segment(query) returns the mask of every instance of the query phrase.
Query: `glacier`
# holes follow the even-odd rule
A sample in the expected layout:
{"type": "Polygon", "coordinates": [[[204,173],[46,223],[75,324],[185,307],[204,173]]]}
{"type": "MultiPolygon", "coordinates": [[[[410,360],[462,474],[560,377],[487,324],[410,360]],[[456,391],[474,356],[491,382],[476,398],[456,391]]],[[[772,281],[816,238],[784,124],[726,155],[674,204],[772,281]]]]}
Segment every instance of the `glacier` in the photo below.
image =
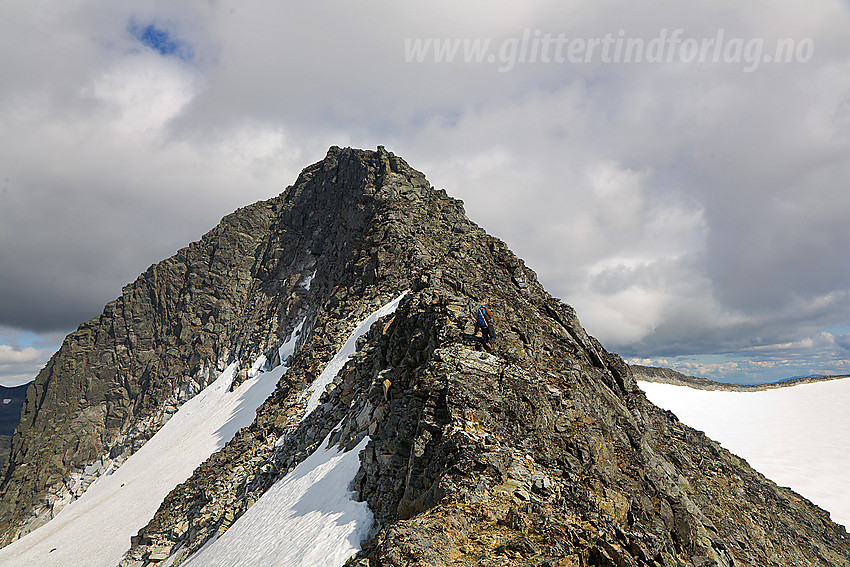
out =
{"type": "Polygon", "coordinates": [[[148,523],[167,494],[176,486],[190,477],[195,468],[229,441],[237,431],[254,421],[256,408],[272,393],[285,370],[284,365],[246,381],[233,391],[229,391],[237,368],[235,363],[227,367],[214,382],[184,404],[162,428],[118,469],[112,469],[95,481],[79,499],[65,506],[57,516],[46,524],[0,550],[0,567],[65,567],[70,566],[113,567],[119,563],[129,546],[129,539],[148,523]]]}
{"type": "Polygon", "coordinates": [[[749,463],[753,468],[777,484],[788,487],[829,512],[833,521],[846,527],[850,526],[850,444],[850,379],[834,380],[760,391],[744,392],[699,390],[685,386],[639,381],[639,385],[652,403],[675,414],[685,424],[703,431],[706,435],[749,463]]]}
{"type": "Polygon", "coordinates": [[[355,448],[344,453],[333,447],[327,447],[330,433],[317,450],[288,474],[279,480],[220,537],[194,554],[183,565],[187,567],[239,567],[247,565],[261,565],[265,567],[319,567],[342,564],[360,549],[372,526],[373,516],[366,503],[355,501],[355,494],[348,489],[360,466],[359,455],[370,439],[366,436],[355,448]]]}

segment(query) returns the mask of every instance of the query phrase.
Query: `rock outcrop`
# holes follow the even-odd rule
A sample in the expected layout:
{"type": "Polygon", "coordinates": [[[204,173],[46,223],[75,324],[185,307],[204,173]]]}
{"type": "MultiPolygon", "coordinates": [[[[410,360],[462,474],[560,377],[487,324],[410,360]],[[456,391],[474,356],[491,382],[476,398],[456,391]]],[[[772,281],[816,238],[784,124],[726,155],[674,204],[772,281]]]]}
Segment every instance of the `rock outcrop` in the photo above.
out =
{"type": "Polygon", "coordinates": [[[585,333],[573,309],[547,294],[533,273],[498,240],[467,219],[461,203],[432,188],[423,175],[389,152],[331,148],[325,160],[307,168],[281,196],[236,212],[200,242],[148,270],[98,317],[73,333],[32,387],[3,480],[6,533],[15,536],[35,508],[76,470],[128,454],[174,408],[227,362],[272,352],[303,321],[302,340],[274,394],[258,410],[256,420],[169,494],[152,521],[135,536],[122,566],[176,565],[235,522],[275,481],[302,461],[330,433],[332,442],[351,448],[369,436],[354,487],[376,517],[373,535],[349,564],[362,567],[430,565],[646,566],[841,565],[850,563],[850,538],[823,510],[763,477],[726,450],[647,401],[626,364],[585,333]],[[318,408],[306,417],[302,394],[364,316],[406,291],[400,305],[358,341],[358,349],[328,387],[318,408]],[[499,339],[491,353],[472,334],[472,310],[485,301],[495,316],[499,339]],[[68,430],[55,452],[41,436],[68,430]]]}

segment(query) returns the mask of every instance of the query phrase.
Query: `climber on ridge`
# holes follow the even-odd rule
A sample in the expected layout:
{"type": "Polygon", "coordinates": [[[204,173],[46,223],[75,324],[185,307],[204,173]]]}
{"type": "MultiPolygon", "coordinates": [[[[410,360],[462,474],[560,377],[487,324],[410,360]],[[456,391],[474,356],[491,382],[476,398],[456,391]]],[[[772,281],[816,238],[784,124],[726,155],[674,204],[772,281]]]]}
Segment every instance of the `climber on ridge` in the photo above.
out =
{"type": "Polygon", "coordinates": [[[496,339],[495,328],[493,324],[492,316],[488,308],[482,303],[476,310],[474,334],[477,336],[480,330],[481,333],[483,345],[489,351],[496,339]]]}

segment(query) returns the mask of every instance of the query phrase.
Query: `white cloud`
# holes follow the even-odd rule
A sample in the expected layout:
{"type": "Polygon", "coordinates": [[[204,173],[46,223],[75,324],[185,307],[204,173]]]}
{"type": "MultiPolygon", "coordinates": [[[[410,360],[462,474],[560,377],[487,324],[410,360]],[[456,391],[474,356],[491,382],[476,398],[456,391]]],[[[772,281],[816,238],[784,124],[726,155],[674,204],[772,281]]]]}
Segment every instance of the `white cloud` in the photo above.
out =
{"type": "Polygon", "coordinates": [[[31,347],[16,347],[0,343],[0,385],[11,387],[27,383],[34,379],[37,374],[54,352],[51,350],[38,349],[31,347]]]}
{"type": "Polygon", "coordinates": [[[115,128],[117,135],[142,135],[158,131],[182,111],[195,95],[194,78],[185,72],[180,63],[162,58],[154,53],[141,53],[130,56],[115,68],[105,72],[95,80],[90,89],[83,90],[83,96],[87,95],[106,105],[107,119],[111,127],[115,128]]]}
{"type": "Polygon", "coordinates": [[[0,365],[25,362],[32,362],[40,359],[42,355],[42,351],[31,347],[27,347],[20,349],[16,349],[8,345],[0,344],[0,365]]]}

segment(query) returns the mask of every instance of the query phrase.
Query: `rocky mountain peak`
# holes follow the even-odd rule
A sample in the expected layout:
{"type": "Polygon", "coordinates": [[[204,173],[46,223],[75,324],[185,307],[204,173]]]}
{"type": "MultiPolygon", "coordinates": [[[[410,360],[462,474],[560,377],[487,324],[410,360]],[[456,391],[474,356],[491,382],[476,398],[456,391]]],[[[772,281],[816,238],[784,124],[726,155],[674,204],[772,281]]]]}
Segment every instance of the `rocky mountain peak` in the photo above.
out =
{"type": "Polygon", "coordinates": [[[3,478],[1,510],[7,542],[41,523],[96,476],[97,467],[120,465],[173,412],[231,362],[241,361],[243,370],[259,355],[288,369],[253,421],[170,493],[148,525],[135,536],[122,566],[178,565],[212,538],[227,531],[271,486],[305,459],[323,439],[349,449],[367,440],[353,488],[375,515],[372,535],[349,564],[361,566],[442,565],[637,566],[838,565],[850,562],[850,541],[845,531],[805,499],[768,481],[730,453],[645,400],[628,367],[584,331],[573,309],[548,294],[520,259],[466,217],[461,202],[430,186],[424,175],[390,152],[333,148],[279,196],[236,211],[196,243],[148,269],[113,302],[69,337],[30,389],[3,478]],[[357,341],[357,350],[326,386],[316,408],[308,413],[304,394],[365,316],[403,294],[397,307],[357,341]],[[473,309],[483,301],[493,313],[499,339],[490,351],[473,335],[473,309]],[[288,361],[276,357],[277,347],[298,333],[298,347],[288,361]]]}

